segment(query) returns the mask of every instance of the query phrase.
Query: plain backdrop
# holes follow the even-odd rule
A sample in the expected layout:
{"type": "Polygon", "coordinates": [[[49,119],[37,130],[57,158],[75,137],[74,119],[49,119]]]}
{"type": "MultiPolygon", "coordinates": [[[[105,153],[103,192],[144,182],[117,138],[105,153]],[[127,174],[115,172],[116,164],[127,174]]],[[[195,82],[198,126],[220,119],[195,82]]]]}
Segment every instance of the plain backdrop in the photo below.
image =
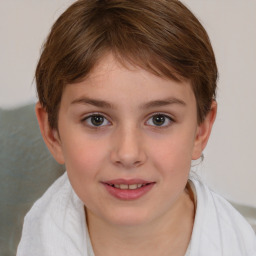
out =
{"type": "MultiPolygon", "coordinates": [[[[211,39],[216,56],[220,75],[218,86],[218,114],[211,138],[204,153],[205,159],[202,164],[194,168],[210,187],[228,199],[238,203],[256,206],[256,83],[255,79],[256,69],[256,0],[184,0],[183,2],[194,12],[205,27],[211,39]]],[[[40,54],[41,46],[46,37],[51,26],[56,19],[73,1],[69,0],[0,0],[0,108],[12,108],[36,101],[34,78],[35,67],[40,54]]]]}

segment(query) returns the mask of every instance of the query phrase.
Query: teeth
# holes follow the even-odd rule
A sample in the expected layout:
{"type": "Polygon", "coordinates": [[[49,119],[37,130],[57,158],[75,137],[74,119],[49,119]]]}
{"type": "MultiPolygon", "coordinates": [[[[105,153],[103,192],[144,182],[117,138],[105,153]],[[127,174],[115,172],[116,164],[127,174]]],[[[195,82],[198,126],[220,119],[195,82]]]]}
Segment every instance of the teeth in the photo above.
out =
{"type": "Polygon", "coordinates": [[[133,185],[129,185],[129,189],[133,190],[136,189],[137,189],[137,184],[131,184],[133,185]]]}
{"type": "Polygon", "coordinates": [[[129,187],[129,185],[125,184],[120,184],[120,189],[128,189],[129,187]]]}
{"type": "Polygon", "coordinates": [[[142,184],[130,184],[132,185],[124,184],[115,184],[111,186],[115,186],[113,187],[118,188],[122,190],[129,189],[129,190],[133,190],[139,188],[140,188],[144,185],[142,184]]]}

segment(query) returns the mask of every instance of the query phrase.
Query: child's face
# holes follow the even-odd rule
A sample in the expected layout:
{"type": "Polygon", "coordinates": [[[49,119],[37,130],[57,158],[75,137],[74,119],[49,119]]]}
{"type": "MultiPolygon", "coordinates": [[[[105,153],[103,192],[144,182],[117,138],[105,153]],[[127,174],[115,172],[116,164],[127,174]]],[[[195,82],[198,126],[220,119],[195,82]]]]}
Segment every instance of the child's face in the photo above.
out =
{"type": "Polygon", "coordinates": [[[85,81],[67,86],[64,90],[60,106],[58,123],[59,133],[53,132],[56,139],[51,142],[53,146],[48,145],[58,162],[65,162],[70,181],[75,191],[87,208],[88,214],[98,217],[102,220],[112,224],[131,225],[150,222],[169,214],[182,197],[189,173],[192,159],[197,159],[205,145],[210,132],[211,122],[206,118],[206,122],[198,126],[197,122],[196,101],[189,82],[180,83],[158,77],[144,70],[132,67],[128,70],[118,63],[109,55],[102,60],[85,81]],[[122,190],[118,186],[126,189],[122,190]],[[130,183],[130,189],[127,188],[130,183]]]}

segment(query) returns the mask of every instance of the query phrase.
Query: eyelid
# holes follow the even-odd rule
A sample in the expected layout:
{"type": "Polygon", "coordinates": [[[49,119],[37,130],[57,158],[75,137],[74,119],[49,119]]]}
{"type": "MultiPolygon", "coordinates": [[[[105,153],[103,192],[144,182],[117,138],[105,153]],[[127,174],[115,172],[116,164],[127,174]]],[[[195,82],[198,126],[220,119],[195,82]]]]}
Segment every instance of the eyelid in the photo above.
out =
{"type": "Polygon", "coordinates": [[[91,112],[93,113],[89,113],[84,116],[81,120],[82,124],[83,123],[87,122],[85,121],[94,116],[102,116],[106,121],[107,119],[108,125],[93,126],[93,125],[86,124],[86,126],[90,127],[91,128],[96,128],[96,129],[107,126],[112,123],[111,122],[109,119],[111,119],[106,115],[104,113],[98,112],[91,112]]]}
{"type": "Polygon", "coordinates": [[[170,114],[165,112],[162,112],[158,111],[160,112],[155,112],[148,114],[146,119],[148,120],[150,118],[157,115],[161,115],[165,116],[170,119],[170,120],[175,121],[175,117],[174,119],[173,115],[170,114]]]}
{"type": "Polygon", "coordinates": [[[171,124],[161,126],[153,125],[149,125],[155,128],[164,128],[168,127],[173,123],[175,122],[174,118],[169,114],[162,112],[154,112],[156,113],[152,113],[147,117],[146,122],[147,123],[150,119],[154,117],[154,116],[161,115],[168,119],[171,123],[171,124]]]}
{"type": "MultiPolygon", "coordinates": [[[[95,126],[87,124],[86,125],[90,128],[102,128],[107,126],[113,123],[109,120],[112,118],[107,117],[109,116],[104,113],[100,112],[93,112],[86,114],[81,120],[82,124],[83,123],[88,119],[91,117],[96,116],[101,116],[105,119],[107,120],[108,124],[106,125],[95,126]]],[[[146,123],[152,118],[155,116],[160,115],[164,116],[166,118],[170,121],[170,124],[161,126],[153,125],[148,125],[156,128],[164,128],[169,127],[172,123],[176,122],[175,121],[174,117],[173,117],[169,114],[162,112],[156,112],[149,114],[145,122],[146,123]]]]}
{"type": "Polygon", "coordinates": [[[94,112],[90,112],[82,115],[84,116],[81,118],[83,120],[91,116],[94,116],[97,115],[95,116],[99,115],[104,117],[109,120],[110,118],[108,115],[102,112],[96,112],[98,111],[94,112]]]}

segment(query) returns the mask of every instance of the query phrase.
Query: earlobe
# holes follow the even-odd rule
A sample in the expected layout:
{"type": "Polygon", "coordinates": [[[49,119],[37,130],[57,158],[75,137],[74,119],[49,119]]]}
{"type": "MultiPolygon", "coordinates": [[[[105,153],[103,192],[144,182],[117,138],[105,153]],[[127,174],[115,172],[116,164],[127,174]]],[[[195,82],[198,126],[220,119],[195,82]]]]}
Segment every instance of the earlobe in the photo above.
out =
{"type": "Polygon", "coordinates": [[[61,142],[58,132],[56,129],[52,129],[49,124],[48,119],[48,114],[39,102],[35,105],[35,110],[38,122],[42,136],[46,145],[53,156],[58,163],[63,164],[64,164],[64,159],[62,151],[61,142]]]}
{"type": "Polygon", "coordinates": [[[203,151],[206,146],[211,133],[212,128],[216,117],[217,111],[217,104],[215,100],[213,100],[211,106],[211,108],[209,112],[202,123],[197,127],[196,135],[195,139],[193,152],[192,157],[193,160],[195,160],[201,157],[203,151]]]}

